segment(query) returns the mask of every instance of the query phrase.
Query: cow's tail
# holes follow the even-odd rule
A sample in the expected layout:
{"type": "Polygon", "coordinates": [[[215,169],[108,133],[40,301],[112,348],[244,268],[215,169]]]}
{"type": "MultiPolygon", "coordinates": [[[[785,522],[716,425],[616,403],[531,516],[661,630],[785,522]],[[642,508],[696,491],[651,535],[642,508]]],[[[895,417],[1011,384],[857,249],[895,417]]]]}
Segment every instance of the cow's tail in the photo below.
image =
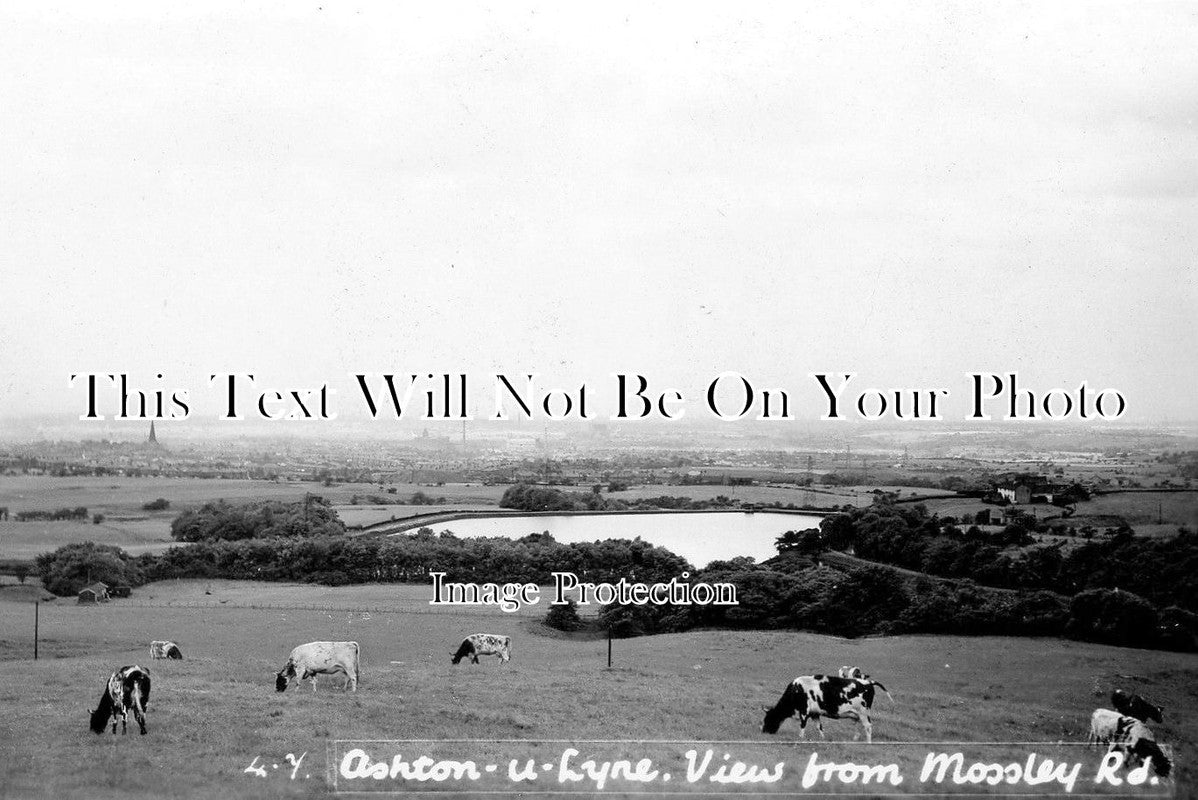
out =
{"type": "Polygon", "coordinates": [[[353,642],[354,654],[354,666],[355,668],[354,679],[355,687],[359,680],[360,668],[360,649],[357,642],[353,642]]]}
{"type": "Polygon", "coordinates": [[[135,689],[140,694],[140,706],[143,712],[146,710],[150,696],[151,686],[151,678],[147,671],[143,671],[137,679],[135,689]]]}
{"type": "Polygon", "coordinates": [[[893,698],[885,686],[878,681],[871,679],[872,683],[884,692],[889,700],[893,703],[894,702],[893,698]]]}
{"type": "Polygon", "coordinates": [[[147,673],[135,671],[129,675],[130,689],[130,705],[142,735],[146,734],[145,712],[148,701],[150,680],[147,673]]]}

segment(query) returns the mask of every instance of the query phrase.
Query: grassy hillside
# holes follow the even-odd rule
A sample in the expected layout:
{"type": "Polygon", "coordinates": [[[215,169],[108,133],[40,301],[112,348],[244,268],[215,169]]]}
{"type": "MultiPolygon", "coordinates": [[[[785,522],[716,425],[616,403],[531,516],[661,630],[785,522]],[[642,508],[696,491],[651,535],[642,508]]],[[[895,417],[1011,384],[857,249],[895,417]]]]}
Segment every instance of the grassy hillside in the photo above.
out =
{"type": "MultiPolygon", "coordinates": [[[[777,738],[760,734],[761,705],[774,703],[795,674],[832,671],[842,664],[860,665],[891,689],[895,703],[879,697],[874,714],[875,742],[1085,740],[1089,714],[1118,686],[1141,692],[1166,707],[1166,724],[1153,727],[1178,753],[1177,781],[1185,794],[1198,780],[1189,760],[1198,740],[1198,660],[1194,656],[1047,640],[937,637],[903,637],[850,640],[791,632],[702,632],[616,641],[613,670],[607,670],[605,640],[575,640],[539,632],[540,607],[512,617],[493,610],[428,612],[426,587],[322,587],[185,581],[144,586],[133,599],[95,607],[56,603],[41,607],[42,660],[30,662],[32,610],[28,603],[0,602],[0,749],[0,795],[7,797],[325,797],[326,743],[336,739],[641,739],[759,741],[792,759],[786,748],[800,733],[794,721],[786,722],[777,738]],[[315,696],[306,687],[277,695],[272,680],[294,644],[317,639],[354,639],[362,645],[362,682],[356,695],[333,690],[340,680],[323,678],[315,696]],[[150,666],[154,677],[148,736],[96,736],[87,730],[86,717],[111,669],[131,662],[150,666]],[[450,666],[449,653],[463,635],[480,631],[512,635],[513,663],[450,666]],[[307,751],[301,781],[243,772],[256,756],[270,764],[307,751]],[[148,642],[169,637],[181,642],[186,661],[148,663],[148,642]],[[321,606],[321,610],[270,608],[285,605],[321,606]]],[[[877,744],[872,757],[908,762],[913,747],[877,744]]],[[[850,740],[858,728],[851,721],[828,721],[828,740],[850,740]]],[[[829,756],[855,746],[824,746],[829,756]]]]}

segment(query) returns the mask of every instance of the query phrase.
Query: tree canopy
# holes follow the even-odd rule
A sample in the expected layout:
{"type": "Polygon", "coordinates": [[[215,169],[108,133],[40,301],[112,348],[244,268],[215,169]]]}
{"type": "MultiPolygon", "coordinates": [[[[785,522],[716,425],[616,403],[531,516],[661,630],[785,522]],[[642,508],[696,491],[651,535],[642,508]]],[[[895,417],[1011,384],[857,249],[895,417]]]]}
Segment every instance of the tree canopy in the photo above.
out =
{"type": "Polygon", "coordinates": [[[289,502],[273,500],[234,505],[222,500],[182,512],[171,524],[172,538],[186,542],[255,539],[278,537],[302,537],[343,536],[347,530],[330,503],[317,495],[307,494],[303,500],[289,502]]]}

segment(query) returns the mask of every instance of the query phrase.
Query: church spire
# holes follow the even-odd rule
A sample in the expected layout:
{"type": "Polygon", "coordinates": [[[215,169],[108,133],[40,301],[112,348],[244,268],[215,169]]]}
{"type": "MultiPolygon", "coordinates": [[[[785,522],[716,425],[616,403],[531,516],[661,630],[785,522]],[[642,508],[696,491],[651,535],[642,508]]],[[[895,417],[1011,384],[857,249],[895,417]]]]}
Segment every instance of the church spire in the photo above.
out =
{"type": "Polygon", "coordinates": [[[155,446],[159,444],[156,436],[155,427],[154,421],[152,419],[151,423],[148,440],[148,444],[155,446]]]}

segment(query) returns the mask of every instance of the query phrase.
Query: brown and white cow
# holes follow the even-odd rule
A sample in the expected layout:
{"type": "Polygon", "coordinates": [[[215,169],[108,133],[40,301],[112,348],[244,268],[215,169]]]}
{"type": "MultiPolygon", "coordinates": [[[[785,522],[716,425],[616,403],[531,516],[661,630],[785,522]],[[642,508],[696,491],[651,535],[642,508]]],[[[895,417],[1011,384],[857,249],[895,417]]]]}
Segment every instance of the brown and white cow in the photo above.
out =
{"type": "Polygon", "coordinates": [[[110,676],[97,708],[90,714],[90,727],[93,732],[102,735],[110,718],[112,722],[112,734],[116,733],[118,717],[121,722],[123,734],[127,733],[127,714],[131,709],[143,735],[146,735],[145,713],[150,694],[151,683],[148,669],[135,665],[121,667],[110,676]]]}
{"type": "Polygon", "coordinates": [[[788,686],[777,704],[772,708],[766,708],[761,732],[775,735],[783,721],[791,717],[798,717],[802,738],[808,719],[814,719],[823,738],[822,718],[837,719],[844,717],[855,719],[862,725],[867,743],[872,741],[872,728],[870,713],[875,694],[875,686],[886,691],[880,683],[871,680],[863,681],[835,676],[812,675],[796,677],[788,686]]]}
{"type": "Polygon", "coordinates": [[[175,642],[167,640],[153,640],[150,645],[151,660],[164,659],[169,659],[182,660],[183,656],[181,650],[175,642]]]}
{"type": "Polygon", "coordinates": [[[346,675],[346,681],[343,688],[355,691],[359,677],[359,646],[357,642],[312,642],[298,646],[292,650],[285,665],[276,675],[276,691],[285,692],[292,681],[310,680],[315,693],[318,674],[334,674],[341,673],[346,675]]]}
{"type": "Polygon", "coordinates": [[[479,655],[495,655],[499,657],[501,663],[507,663],[510,659],[511,639],[507,636],[480,633],[469,636],[464,639],[458,649],[452,656],[452,663],[456,665],[464,658],[470,657],[473,664],[479,664],[479,655]]]}

